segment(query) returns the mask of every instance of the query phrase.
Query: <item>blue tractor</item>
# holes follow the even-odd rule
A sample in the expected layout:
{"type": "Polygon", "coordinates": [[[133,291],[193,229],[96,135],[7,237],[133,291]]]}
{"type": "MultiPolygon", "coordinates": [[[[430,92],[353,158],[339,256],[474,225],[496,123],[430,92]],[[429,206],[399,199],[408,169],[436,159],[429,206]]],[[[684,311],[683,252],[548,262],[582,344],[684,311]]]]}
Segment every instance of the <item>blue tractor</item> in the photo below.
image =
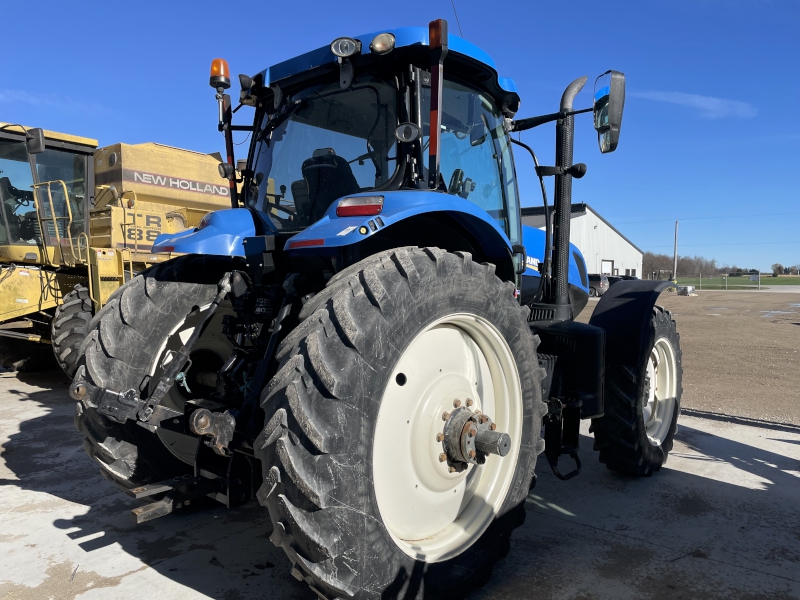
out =
{"type": "Polygon", "coordinates": [[[591,418],[596,450],[609,469],[646,476],[661,468],[672,446],[681,396],[681,353],[674,320],[654,302],[666,282],[630,281],[613,286],[597,304],[589,325],[573,320],[588,302],[587,272],[581,253],[569,243],[571,185],[587,168],[572,161],[574,115],[592,112],[602,153],[617,148],[624,100],[624,75],[611,70],[596,79],[593,107],[575,111],[572,101],[587,79],[578,79],[565,90],[558,113],[515,120],[520,101],[513,81],[500,76],[487,53],[448,32],[446,21],[346,38],[240,79],[240,105],[232,109],[228,63],[216,58],[211,74],[228,155],[219,172],[229,183],[232,208],[208,214],[196,229],[157,238],[152,249],[182,256],[142,272],[118,290],[91,323],[70,393],[77,402],[76,423],[103,475],[132,496],[151,500],[133,511],[137,523],[161,516],[202,495],[234,507],[256,498],[269,512],[272,542],[286,551],[292,574],[323,598],[458,598],[486,581],[495,562],[508,552],[510,535],[525,519],[524,501],[535,481],[536,458],[542,453],[556,475],[565,480],[579,473],[579,423],[591,418]],[[532,157],[548,213],[546,231],[522,227],[513,144],[532,157]],[[552,122],[556,124],[556,165],[541,166],[532,150],[510,134],[552,122]],[[251,133],[247,160],[234,161],[232,131],[251,133]],[[254,107],[253,124],[233,126],[231,116],[241,106],[254,107]],[[555,199],[549,206],[542,177],[555,177],[555,199]],[[558,463],[563,454],[572,458],[568,473],[558,463]]]}

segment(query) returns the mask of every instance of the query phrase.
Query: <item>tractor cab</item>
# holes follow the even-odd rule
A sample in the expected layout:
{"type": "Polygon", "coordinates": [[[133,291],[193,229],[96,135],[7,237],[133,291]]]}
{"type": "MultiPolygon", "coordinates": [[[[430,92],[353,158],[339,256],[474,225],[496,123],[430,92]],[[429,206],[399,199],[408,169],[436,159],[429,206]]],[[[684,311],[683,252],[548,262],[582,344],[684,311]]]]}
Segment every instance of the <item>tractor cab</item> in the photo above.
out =
{"type": "MultiPolygon", "coordinates": [[[[429,173],[426,158],[430,144],[430,72],[410,67],[391,75],[377,70],[358,72],[348,88],[342,89],[335,71],[321,76],[318,82],[301,86],[281,102],[276,112],[264,111],[257,119],[252,161],[252,183],[246,187],[245,203],[266,213],[279,231],[299,231],[320,220],[335,201],[354,194],[426,189],[429,173]]],[[[503,129],[503,114],[491,92],[449,75],[444,81],[440,141],[440,178],[435,190],[471,202],[491,215],[500,230],[511,239],[519,239],[519,224],[516,218],[517,191],[508,135],[503,129]]]]}

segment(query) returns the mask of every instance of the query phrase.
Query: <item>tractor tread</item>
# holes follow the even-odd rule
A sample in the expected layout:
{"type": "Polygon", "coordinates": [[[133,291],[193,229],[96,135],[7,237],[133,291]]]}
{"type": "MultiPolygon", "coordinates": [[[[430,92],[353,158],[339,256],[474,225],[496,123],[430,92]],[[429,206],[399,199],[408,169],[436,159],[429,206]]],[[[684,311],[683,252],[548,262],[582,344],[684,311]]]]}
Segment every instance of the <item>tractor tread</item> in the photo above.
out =
{"type": "MultiPolygon", "coordinates": [[[[513,284],[504,284],[494,274],[494,265],[474,263],[469,253],[452,254],[436,248],[401,248],[376,254],[336,274],[324,289],[307,301],[300,314],[301,323],[282,341],[277,353],[281,364],[261,396],[267,425],[254,446],[262,465],[264,481],[256,496],[267,509],[273,525],[272,542],[284,550],[292,563],[292,575],[306,582],[321,598],[379,598],[387,570],[397,567],[376,556],[364,558],[364,538],[373,540],[384,526],[366,506],[371,506],[371,475],[362,458],[370,452],[358,424],[366,421],[357,405],[357,396],[368,383],[351,375],[393,356],[395,340],[386,337],[387,325],[392,319],[413,317],[402,313],[404,302],[414,302],[414,293],[423,296],[435,277],[445,276],[482,279],[487,304],[508,306],[509,314],[520,320],[520,331],[529,336],[524,314],[513,301],[513,284]],[[367,340],[373,355],[365,355],[367,340]]],[[[525,520],[521,501],[490,527],[480,560],[470,565],[469,574],[458,576],[438,570],[428,584],[442,598],[459,597],[487,580],[495,562],[509,551],[511,531],[525,520]]],[[[537,428],[533,428],[534,441],[526,448],[524,460],[532,462],[521,496],[527,495],[539,445],[537,428]]],[[[530,368],[531,389],[540,390],[543,370],[530,368]]],[[[539,399],[540,407],[532,407],[536,419],[546,407],[539,399]]],[[[452,294],[465,296],[471,290],[459,287],[452,294]]],[[[539,340],[530,335],[530,347],[534,353],[539,340]]]]}
{"type": "Polygon", "coordinates": [[[677,421],[680,411],[682,359],[675,322],[670,312],[659,306],[655,306],[650,324],[654,331],[665,331],[667,335],[674,335],[674,348],[678,370],[678,399],[671,429],[661,445],[657,447],[648,441],[642,418],[642,395],[647,384],[643,369],[633,365],[618,365],[607,368],[605,387],[605,413],[603,417],[593,419],[591,428],[595,438],[594,447],[599,453],[599,460],[610,469],[636,476],[649,476],[658,471],[665,462],[673,444],[677,421]]]}
{"type": "MultiPolygon", "coordinates": [[[[224,270],[230,270],[230,259],[210,256],[188,255],[146,269],[115,291],[105,305],[87,324],[87,334],[77,353],[75,379],[121,391],[134,388],[139,394],[147,392],[153,355],[143,349],[152,348],[163,335],[163,323],[181,318],[199,302],[208,301],[216,294],[216,285],[224,270]]],[[[84,447],[88,455],[101,466],[101,473],[120,488],[127,489],[163,480],[189,471],[190,467],[172,455],[153,434],[133,423],[118,424],[98,414],[95,407],[85,400],[76,405],[75,425],[84,436],[84,447]]]]}

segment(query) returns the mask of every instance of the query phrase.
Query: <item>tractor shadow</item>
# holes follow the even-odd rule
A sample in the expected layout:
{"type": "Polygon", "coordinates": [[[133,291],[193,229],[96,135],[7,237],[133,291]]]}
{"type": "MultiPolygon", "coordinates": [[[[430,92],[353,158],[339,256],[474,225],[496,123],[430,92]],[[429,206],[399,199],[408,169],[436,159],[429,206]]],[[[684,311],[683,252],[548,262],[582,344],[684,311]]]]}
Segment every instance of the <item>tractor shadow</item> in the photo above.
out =
{"type": "MultiPolygon", "coordinates": [[[[702,593],[706,598],[722,598],[731,587],[748,591],[766,576],[778,582],[771,595],[777,598],[791,585],[788,597],[800,592],[799,578],[786,575],[800,562],[800,517],[795,509],[800,487],[800,460],[708,433],[683,425],[669,466],[652,478],[635,479],[614,474],[598,463],[590,437],[583,435],[581,452],[584,468],[580,477],[564,483],[555,479],[542,457],[538,463],[539,482],[526,501],[527,521],[513,536],[511,553],[496,566],[492,578],[472,598],[617,598],[620,586],[633,589],[632,598],[697,598],[697,586],[718,576],[687,576],[693,568],[715,569],[729,579],[718,592],[702,593]],[[719,468],[732,469],[758,489],[736,485],[713,475],[719,468]],[[727,549],[744,536],[750,540],[751,550],[739,547],[732,556],[727,549]],[[664,507],[648,518],[642,517],[642,506],[664,507]],[[671,596],[653,591],[678,582],[671,596]],[[648,579],[655,561],[668,565],[648,579]],[[661,535],[657,549],[646,539],[661,535]],[[736,567],[747,563],[749,572],[736,567]]],[[[199,502],[168,516],[135,527],[129,511],[140,504],[104,480],[82,449],[82,438],[73,425],[74,402],[66,394],[67,380],[58,374],[20,374],[19,385],[6,378],[0,394],[0,408],[11,434],[0,450],[0,504],[41,523],[53,560],[89,565],[121,561],[133,572],[145,564],[173,582],[210,597],[234,600],[316,598],[309,589],[289,575],[288,560],[269,540],[270,523],[256,502],[230,510],[212,502],[199,502]]],[[[409,598],[408,590],[424,588],[425,573],[423,568],[410,574],[397,598],[409,598]]],[[[767,436],[794,449],[800,436],[783,432],[767,436]]],[[[42,559],[38,552],[31,555],[32,563],[42,559]]]]}
{"type": "Polygon", "coordinates": [[[7,379],[0,394],[0,406],[7,414],[10,408],[20,415],[33,412],[39,416],[17,420],[18,432],[11,434],[0,449],[0,506],[29,514],[22,517],[50,523],[46,538],[55,549],[67,538],[71,547],[65,552],[60,550],[51,560],[87,565],[114,561],[120,550],[139,561],[130,561],[132,573],[145,564],[173,581],[210,597],[241,600],[269,597],[282,600],[310,598],[308,587],[289,576],[285,554],[268,540],[271,527],[263,509],[255,502],[230,510],[211,500],[200,499],[173,514],[136,526],[130,518],[130,510],[145,503],[131,498],[101,477],[99,471],[83,450],[82,439],[73,422],[75,402],[66,393],[69,382],[60,372],[48,373],[17,373],[18,386],[7,379]],[[19,489],[44,495],[19,494],[19,489]],[[40,502],[54,509],[36,508],[40,502]],[[52,497],[66,501],[53,503],[52,497]]]}
{"type": "Polygon", "coordinates": [[[581,435],[582,474],[567,483],[556,478],[542,458],[537,465],[538,482],[527,498],[527,521],[513,539],[510,555],[496,567],[491,581],[473,597],[483,600],[506,598],[583,599],[627,598],[661,600],[746,598],[756,600],[800,598],[800,515],[796,509],[800,491],[800,427],[762,424],[747,427],[747,437],[739,440],[734,418],[715,434],[708,433],[710,420],[685,417],[682,421],[667,466],[651,477],[636,478],[612,472],[598,461],[590,435],[581,435]],[[758,446],[767,443],[775,452],[758,446]]]}

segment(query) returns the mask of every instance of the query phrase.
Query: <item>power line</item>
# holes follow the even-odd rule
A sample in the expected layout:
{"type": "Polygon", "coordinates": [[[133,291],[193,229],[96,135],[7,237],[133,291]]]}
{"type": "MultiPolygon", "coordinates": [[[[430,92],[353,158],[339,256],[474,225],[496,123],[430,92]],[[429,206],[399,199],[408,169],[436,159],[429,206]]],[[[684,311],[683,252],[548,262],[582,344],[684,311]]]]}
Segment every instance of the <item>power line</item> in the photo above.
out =
{"type": "MultiPolygon", "coordinates": [[[[787,241],[783,242],[774,242],[752,243],[741,243],[719,244],[680,244],[680,247],[684,248],[689,247],[705,247],[728,246],[752,246],[775,245],[795,245],[800,244],[800,241],[787,241]]],[[[651,248],[658,248],[673,247],[673,245],[664,245],[660,246],[648,246],[651,248]]]]}
{"type": "Polygon", "coordinates": [[[460,37],[464,38],[463,33],[461,27],[460,22],[455,5],[454,0],[451,0],[451,2],[454,12],[459,30],[460,37]]]}
{"type": "Polygon", "coordinates": [[[695,217],[672,219],[657,219],[637,221],[617,221],[611,218],[606,217],[608,221],[613,221],[615,225],[634,224],[648,223],[665,222],[672,222],[676,220],[682,221],[695,220],[727,219],[746,218],[751,219],[755,217],[768,217],[779,216],[800,215],[800,212],[790,212],[786,213],[780,213],[748,215],[713,216],[707,217],[695,217]]]}

